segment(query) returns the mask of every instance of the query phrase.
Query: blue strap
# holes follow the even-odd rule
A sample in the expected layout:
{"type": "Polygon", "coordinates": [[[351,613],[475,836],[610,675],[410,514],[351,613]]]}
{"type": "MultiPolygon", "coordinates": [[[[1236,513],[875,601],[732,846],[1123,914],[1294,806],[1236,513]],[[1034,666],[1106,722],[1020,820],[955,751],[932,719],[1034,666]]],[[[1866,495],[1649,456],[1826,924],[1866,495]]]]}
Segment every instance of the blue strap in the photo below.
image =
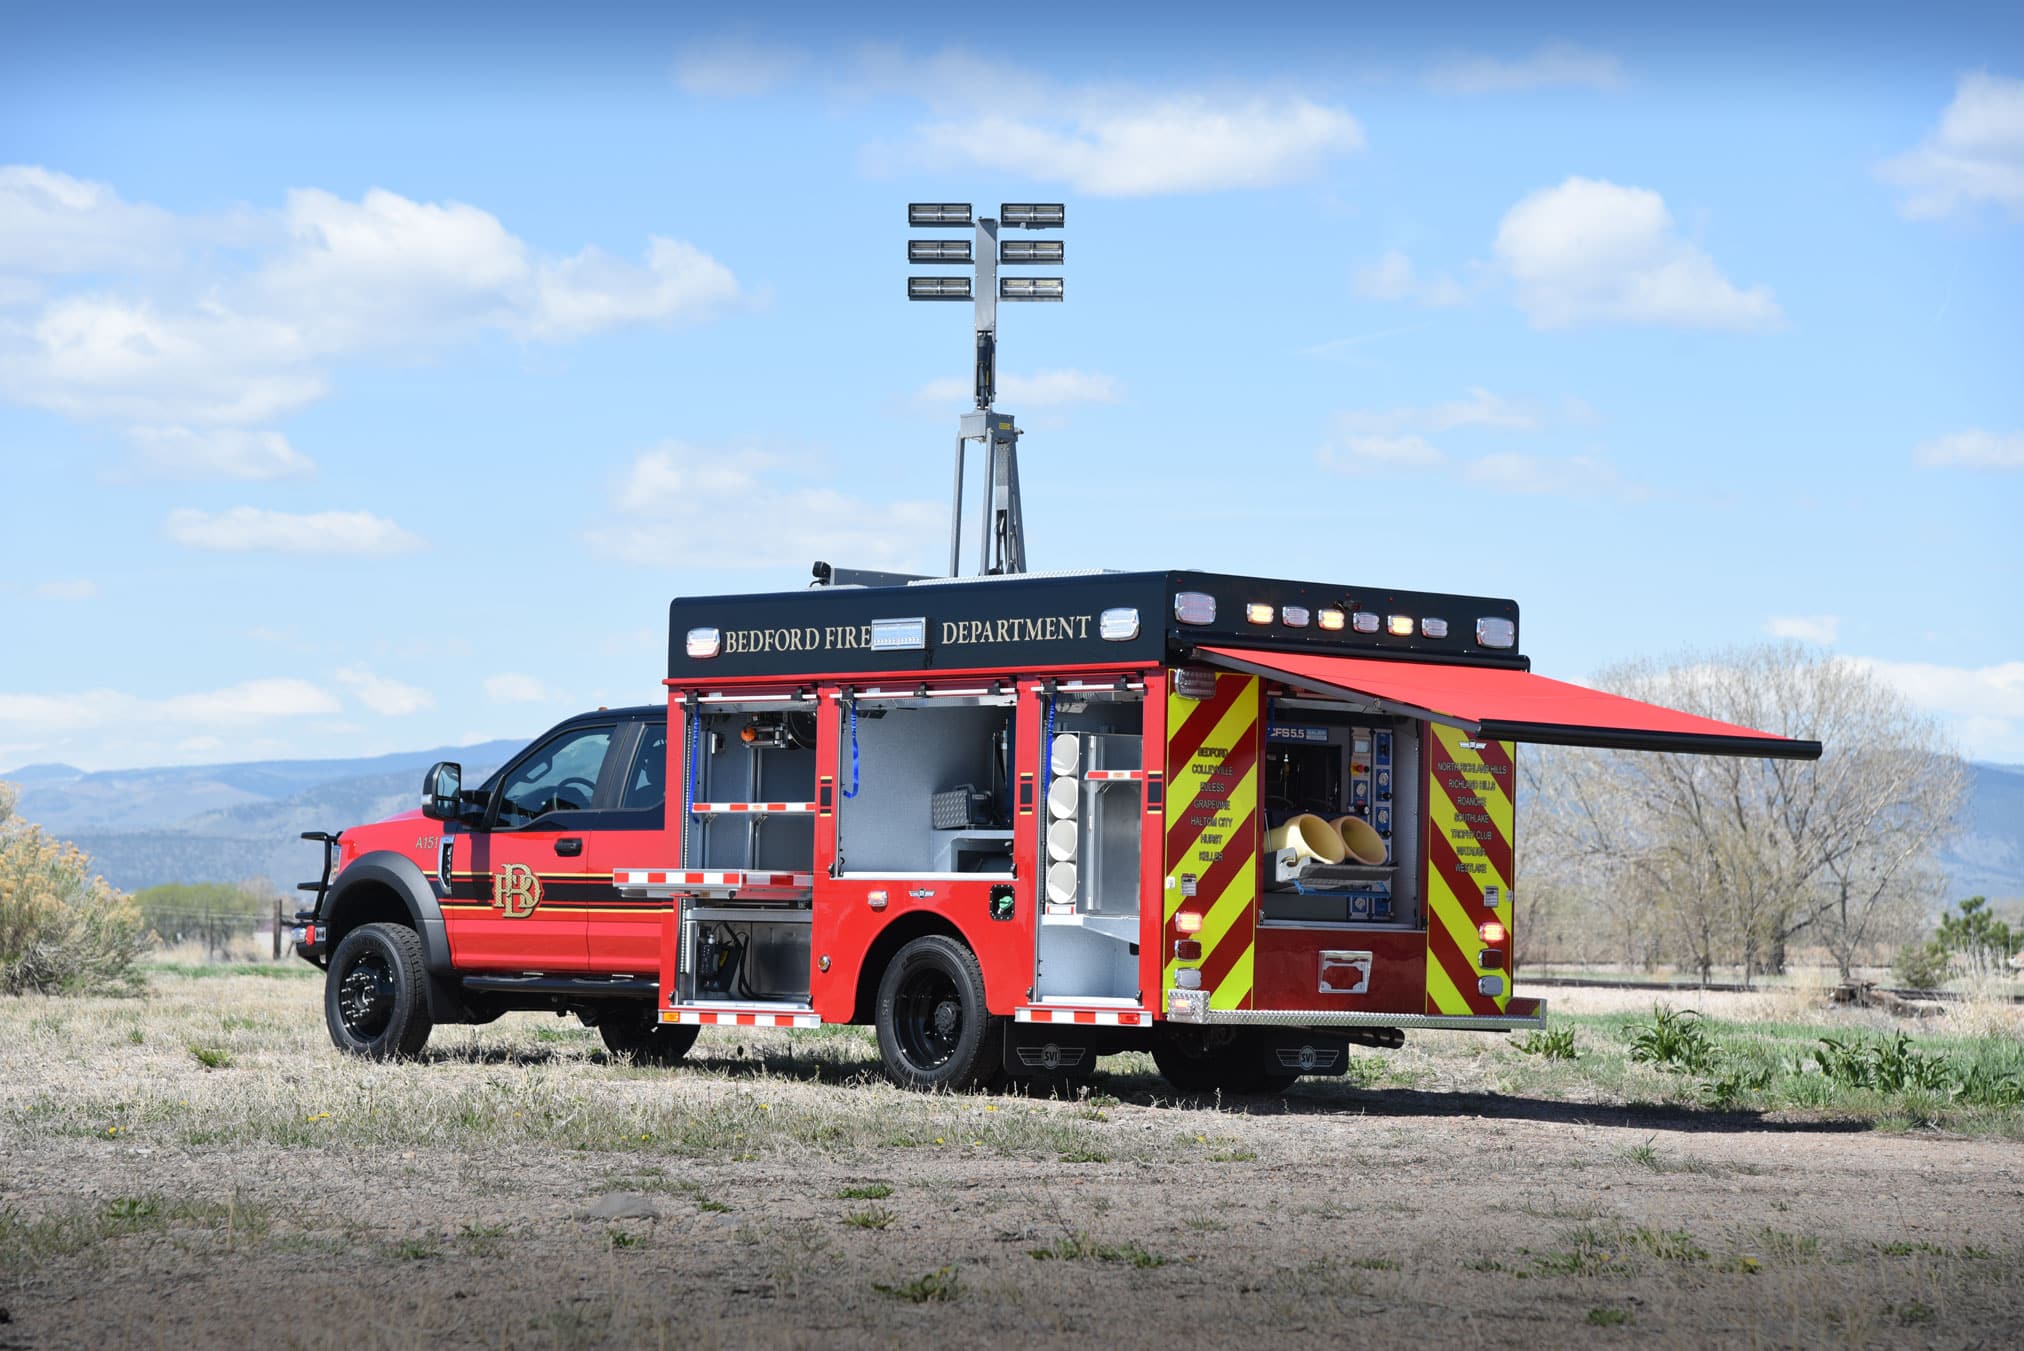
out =
{"type": "Polygon", "coordinates": [[[857,718],[854,700],[848,706],[851,759],[851,786],[842,790],[842,796],[846,799],[854,799],[858,794],[860,783],[860,757],[857,730],[857,718]]]}

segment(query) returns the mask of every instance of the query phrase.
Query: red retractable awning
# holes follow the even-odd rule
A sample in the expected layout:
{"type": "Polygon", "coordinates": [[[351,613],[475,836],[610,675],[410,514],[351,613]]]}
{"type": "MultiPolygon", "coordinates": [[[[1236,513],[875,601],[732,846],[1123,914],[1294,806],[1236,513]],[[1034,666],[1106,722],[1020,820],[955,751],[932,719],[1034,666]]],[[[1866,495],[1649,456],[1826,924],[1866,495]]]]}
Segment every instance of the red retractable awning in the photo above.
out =
{"type": "Polygon", "coordinates": [[[1457,726],[1483,739],[1642,750],[1817,760],[1821,753],[1820,742],[1791,739],[1519,671],[1496,668],[1212,647],[1198,649],[1200,659],[1230,669],[1268,676],[1301,688],[1374,700],[1389,711],[1457,726]]]}

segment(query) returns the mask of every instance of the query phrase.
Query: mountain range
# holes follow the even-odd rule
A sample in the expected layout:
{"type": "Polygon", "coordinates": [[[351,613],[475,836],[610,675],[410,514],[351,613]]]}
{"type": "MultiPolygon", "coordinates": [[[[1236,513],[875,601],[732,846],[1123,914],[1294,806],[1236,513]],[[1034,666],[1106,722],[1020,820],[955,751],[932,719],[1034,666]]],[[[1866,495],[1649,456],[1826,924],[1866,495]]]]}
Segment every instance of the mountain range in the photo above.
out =
{"type": "MultiPolygon", "coordinates": [[[[290,895],[296,882],[315,878],[321,866],[322,846],[298,839],[304,830],[332,830],[377,819],[418,804],[423,771],[440,759],[459,760],[467,783],[477,783],[525,743],[504,740],[358,759],[286,761],[90,772],[63,765],[32,765],[0,775],[19,789],[18,815],[85,849],[108,881],[128,891],[168,882],[261,880],[290,895]]],[[[1960,831],[1939,855],[1952,899],[1979,894],[1995,899],[2024,898],[2024,766],[1972,763],[1960,831]]]]}

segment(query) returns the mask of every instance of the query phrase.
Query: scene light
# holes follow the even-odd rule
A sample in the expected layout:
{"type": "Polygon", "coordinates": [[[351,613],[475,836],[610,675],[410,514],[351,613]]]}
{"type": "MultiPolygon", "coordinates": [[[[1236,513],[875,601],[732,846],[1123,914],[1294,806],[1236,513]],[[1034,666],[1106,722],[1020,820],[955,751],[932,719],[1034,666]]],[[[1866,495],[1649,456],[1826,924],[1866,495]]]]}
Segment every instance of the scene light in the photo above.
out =
{"type": "Polygon", "coordinates": [[[1387,618],[1387,630],[1394,637],[1412,637],[1416,626],[1413,617],[1402,615],[1392,615],[1387,618]]]}
{"type": "Polygon", "coordinates": [[[1351,619],[1352,627],[1355,632],[1369,634],[1378,633],[1381,623],[1381,617],[1374,612],[1358,611],[1352,614],[1351,619]]]}
{"type": "Polygon", "coordinates": [[[1281,620],[1286,627],[1301,628],[1307,627],[1310,621],[1310,611],[1304,607],[1290,605],[1281,608],[1281,620]]]}
{"type": "Polygon", "coordinates": [[[1344,628],[1345,620],[1345,615],[1342,610],[1333,608],[1324,608],[1317,613],[1317,626],[1326,631],[1340,631],[1344,628]]]}
{"type": "Polygon", "coordinates": [[[1179,622],[1197,625],[1212,624],[1216,618],[1217,609],[1214,597],[1208,593],[1186,591],[1176,593],[1174,597],[1174,615],[1179,622]]]}
{"type": "Polygon", "coordinates": [[[909,239],[907,243],[909,264],[932,263],[969,263],[973,261],[973,242],[968,239],[909,239]]]}
{"type": "Polygon", "coordinates": [[[1061,301],[1064,297],[1063,279],[1058,277],[1029,278],[1023,277],[1007,277],[1000,280],[1000,299],[1008,301],[1061,301]]]}
{"type": "Polygon", "coordinates": [[[1062,264],[1065,260],[1064,243],[1059,240],[1006,240],[1000,243],[999,258],[1000,264],[1062,264]]]}
{"type": "Polygon", "coordinates": [[[1274,608],[1267,603],[1247,603],[1246,610],[1246,617],[1248,622],[1255,625],[1267,625],[1273,622],[1274,614],[1274,608]]]}
{"type": "Polygon", "coordinates": [[[908,203],[909,226],[918,228],[947,227],[968,227],[972,225],[972,209],[970,203],[908,203]]]}
{"type": "Polygon", "coordinates": [[[688,630],[685,640],[685,652],[690,659],[709,659],[719,655],[722,645],[722,634],[718,627],[699,627],[688,630]]]}
{"type": "Polygon", "coordinates": [[[1035,229],[1055,229],[1065,227],[1065,205],[1060,203],[1001,203],[999,220],[1002,226],[1035,229]]]}
{"type": "Polygon", "coordinates": [[[920,301],[937,300],[961,301],[972,299],[972,278],[960,276],[925,276],[907,278],[908,299],[920,301]]]}
{"type": "Polygon", "coordinates": [[[870,647],[872,651],[925,650],[927,622],[925,617],[874,619],[871,623],[871,638],[870,647]]]}
{"type": "Polygon", "coordinates": [[[1509,649],[1515,645],[1515,622],[1505,618],[1479,618],[1476,624],[1476,640],[1479,645],[1490,648],[1509,649]]]}
{"type": "Polygon", "coordinates": [[[1426,617],[1421,620],[1421,632],[1424,637],[1432,639],[1447,638],[1449,629],[1447,621],[1443,618],[1426,617]]]}

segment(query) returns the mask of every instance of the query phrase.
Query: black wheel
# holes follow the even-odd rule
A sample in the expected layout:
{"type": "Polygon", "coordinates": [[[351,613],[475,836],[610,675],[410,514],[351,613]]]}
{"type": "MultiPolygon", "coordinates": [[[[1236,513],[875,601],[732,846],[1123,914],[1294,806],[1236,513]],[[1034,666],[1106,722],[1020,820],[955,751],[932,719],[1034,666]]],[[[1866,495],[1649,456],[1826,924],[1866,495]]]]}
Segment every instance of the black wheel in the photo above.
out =
{"type": "Polygon", "coordinates": [[[667,1024],[657,1021],[657,1011],[653,1005],[632,1003],[604,1010],[598,1017],[597,1030],[611,1054],[627,1056],[638,1063],[671,1066],[681,1061],[697,1040],[701,1028],[692,1024],[667,1024]]]}
{"type": "Polygon", "coordinates": [[[433,1030],[427,1002],[427,977],[421,939],[412,929],[396,924],[372,923],[353,930],[337,946],[327,971],[325,1000],[326,1020],[333,1042],[340,1050],[376,1059],[404,1058],[418,1054],[433,1030]]]}
{"type": "Polygon", "coordinates": [[[987,1014],[984,981],[979,963],[969,948],[946,936],[928,935],[908,943],[895,956],[880,981],[875,1014],[876,1031],[885,1072],[894,1083],[914,1089],[965,1088],[990,1080],[999,1068],[1003,1050],[1002,1028],[987,1014]]]}
{"type": "Polygon", "coordinates": [[[1298,1076],[1277,1071],[1268,1058],[1268,1050],[1256,1040],[1240,1035],[1218,1044],[1184,1034],[1162,1038],[1151,1050],[1158,1070],[1173,1088],[1186,1093],[1210,1093],[1219,1091],[1228,1094],[1280,1093],[1290,1087],[1298,1076]]]}

